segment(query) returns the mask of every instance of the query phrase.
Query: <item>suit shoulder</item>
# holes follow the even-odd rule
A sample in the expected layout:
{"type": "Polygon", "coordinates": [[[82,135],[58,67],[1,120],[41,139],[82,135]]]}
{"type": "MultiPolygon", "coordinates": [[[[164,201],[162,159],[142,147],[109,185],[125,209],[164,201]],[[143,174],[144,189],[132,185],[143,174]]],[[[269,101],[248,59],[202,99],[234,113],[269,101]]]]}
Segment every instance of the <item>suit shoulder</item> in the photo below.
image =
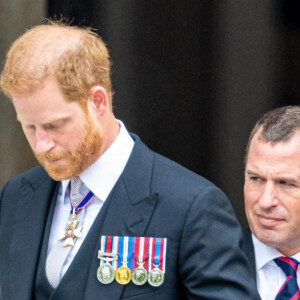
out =
{"type": "Polygon", "coordinates": [[[13,188],[25,182],[27,182],[34,187],[34,188],[38,186],[45,180],[50,178],[42,166],[38,166],[24,172],[9,180],[5,185],[7,188],[8,186],[13,188]]]}
{"type": "Polygon", "coordinates": [[[143,173],[148,172],[152,172],[152,176],[151,180],[153,181],[157,180],[167,185],[171,184],[175,184],[178,182],[182,182],[187,189],[191,189],[199,187],[210,186],[216,188],[216,186],[208,180],[174,161],[148,148],[141,140],[136,134],[130,133],[135,142],[135,145],[128,165],[128,169],[132,170],[136,173],[137,170],[141,169],[141,165],[142,167],[143,173]]]}
{"type": "MultiPolygon", "coordinates": [[[[180,188],[188,189],[196,192],[205,188],[210,187],[214,189],[218,189],[214,184],[202,176],[190,170],[176,162],[163,156],[159,154],[154,152],[154,173],[158,174],[159,180],[173,185],[178,183],[180,188]]],[[[152,177],[155,179],[155,176],[152,177]]]]}
{"type": "Polygon", "coordinates": [[[206,207],[210,207],[213,205],[233,214],[232,206],[225,193],[211,182],[203,177],[175,162],[159,154],[154,153],[152,178],[151,183],[151,192],[160,194],[160,199],[166,203],[169,208],[173,207],[176,211],[177,207],[183,212],[188,210],[192,207],[197,207],[197,210],[205,211],[206,207]]]}

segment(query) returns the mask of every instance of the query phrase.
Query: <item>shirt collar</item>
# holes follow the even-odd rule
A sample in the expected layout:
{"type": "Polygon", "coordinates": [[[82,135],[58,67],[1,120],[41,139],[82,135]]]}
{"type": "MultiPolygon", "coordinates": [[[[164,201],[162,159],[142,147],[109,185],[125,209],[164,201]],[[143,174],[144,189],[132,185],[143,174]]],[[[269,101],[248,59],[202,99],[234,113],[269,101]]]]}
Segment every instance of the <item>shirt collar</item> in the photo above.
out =
{"type": "MultiPolygon", "coordinates": [[[[122,173],[126,165],[129,158],[134,145],[134,142],[127,130],[122,122],[118,120],[120,126],[120,130],[118,136],[109,148],[99,157],[97,161],[82,172],[79,176],[82,181],[101,201],[105,201],[110,192],[115,184],[122,173]]],[[[63,180],[61,184],[62,184],[62,190],[63,196],[67,189],[70,180],[63,180]]]]}
{"type": "MultiPolygon", "coordinates": [[[[271,263],[275,265],[275,262],[272,260],[280,256],[284,256],[283,254],[274,248],[267,245],[263,243],[259,240],[252,234],[252,238],[254,246],[255,256],[256,267],[256,271],[258,271],[262,268],[267,264],[271,262],[271,263]]],[[[292,256],[294,258],[300,261],[300,252],[292,256]]]]}

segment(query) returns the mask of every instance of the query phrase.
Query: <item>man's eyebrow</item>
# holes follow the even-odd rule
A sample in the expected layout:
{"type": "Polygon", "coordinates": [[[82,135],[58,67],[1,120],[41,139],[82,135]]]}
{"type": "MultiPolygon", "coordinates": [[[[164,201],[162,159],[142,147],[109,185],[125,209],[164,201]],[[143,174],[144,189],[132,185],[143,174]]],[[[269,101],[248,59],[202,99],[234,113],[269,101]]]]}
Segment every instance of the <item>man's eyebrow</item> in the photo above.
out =
{"type": "MultiPolygon", "coordinates": [[[[59,117],[61,118],[56,118],[50,119],[40,124],[45,125],[53,123],[60,122],[60,121],[63,122],[67,121],[69,117],[59,117]]],[[[20,120],[18,116],[17,115],[16,119],[19,123],[23,124],[27,124],[27,123],[20,120]]]]}
{"type": "MultiPolygon", "coordinates": [[[[292,183],[296,183],[298,182],[297,178],[294,177],[290,175],[286,174],[287,175],[279,175],[275,177],[272,178],[278,182],[281,181],[284,181],[292,183]]],[[[260,177],[262,176],[257,173],[251,170],[248,170],[246,171],[247,175],[251,176],[255,176],[260,177]]]]}
{"type": "Polygon", "coordinates": [[[259,175],[255,172],[251,170],[246,170],[246,173],[249,175],[253,175],[257,176],[259,175]]]}
{"type": "Polygon", "coordinates": [[[59,117],[61,118],[57,118],[49,119],[48,121],[41,123],[43,124],[47,124],[54,123],[62,121],[62,122],[66,121],[69,117],[59,117]]]}

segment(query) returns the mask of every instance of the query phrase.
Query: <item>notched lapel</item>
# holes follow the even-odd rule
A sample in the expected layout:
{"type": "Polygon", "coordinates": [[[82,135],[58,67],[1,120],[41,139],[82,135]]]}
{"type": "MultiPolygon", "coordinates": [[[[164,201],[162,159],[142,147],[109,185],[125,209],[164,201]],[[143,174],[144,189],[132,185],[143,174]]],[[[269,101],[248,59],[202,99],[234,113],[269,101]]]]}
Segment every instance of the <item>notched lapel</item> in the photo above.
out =
{"type": "Polygon", "coordinates": [[[128,218],[127,222],[129,230],[132,232],[137,232],[132,236],[143,236],[147,229],[147,227],[154,211],[158,200],[159,199],[159,195],[160,194],[156,193],[144,199],[132,206],[132,212],[136,217],[132,219],[128,218]]]}
{"type": "Polygon", "coordinates": [[[124,182],[120,182],[116,188],[111,198],[107,212],[105,216],[105,220],[101,231],[102,235],[135,236],[143,236],[145,233],[154,211],[159,197],[157,193],[149,196],[144,197],[138,201],[131,201],[127,194],[124,182]]]}
{"type": "Polygon", "coordinates": [[[247,227],[247,228],[243,230],[243,240],[242,249],[246,255],[249,261],[252,274],[255,279],[256,277],[256,271],[255,254],[253,242],[252,238],[252,234],[249,227],[247,227]]]}
{"type": "Polygon", "coordinates": [[[137,136],[133,135],[135,143],[132,153],[124,170],[110,196],[107,200],[108,207],[102,229],[102,235],[120,235],[143,236],[154,211],[158,198],[158,194],[151,190],[151,184],[153,171],[154,153],[145,146],[137,136]]]}

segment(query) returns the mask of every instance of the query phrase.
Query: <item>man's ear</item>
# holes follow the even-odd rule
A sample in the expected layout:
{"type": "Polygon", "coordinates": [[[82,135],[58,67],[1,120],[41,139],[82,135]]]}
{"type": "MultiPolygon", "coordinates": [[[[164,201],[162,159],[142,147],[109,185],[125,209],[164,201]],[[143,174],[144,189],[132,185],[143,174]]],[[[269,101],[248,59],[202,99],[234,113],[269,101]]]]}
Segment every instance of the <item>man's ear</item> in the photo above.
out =
{"type": "Polygon", "coordinates": [[[88,99],[89,105],[91,105],[93,110],[95,110],[97,115],[100,116],[104,115],[104,114],[109,108],[109,99],[106,91],[104,87],[100,86],[93,86],[90,90],[88,99]]]}

